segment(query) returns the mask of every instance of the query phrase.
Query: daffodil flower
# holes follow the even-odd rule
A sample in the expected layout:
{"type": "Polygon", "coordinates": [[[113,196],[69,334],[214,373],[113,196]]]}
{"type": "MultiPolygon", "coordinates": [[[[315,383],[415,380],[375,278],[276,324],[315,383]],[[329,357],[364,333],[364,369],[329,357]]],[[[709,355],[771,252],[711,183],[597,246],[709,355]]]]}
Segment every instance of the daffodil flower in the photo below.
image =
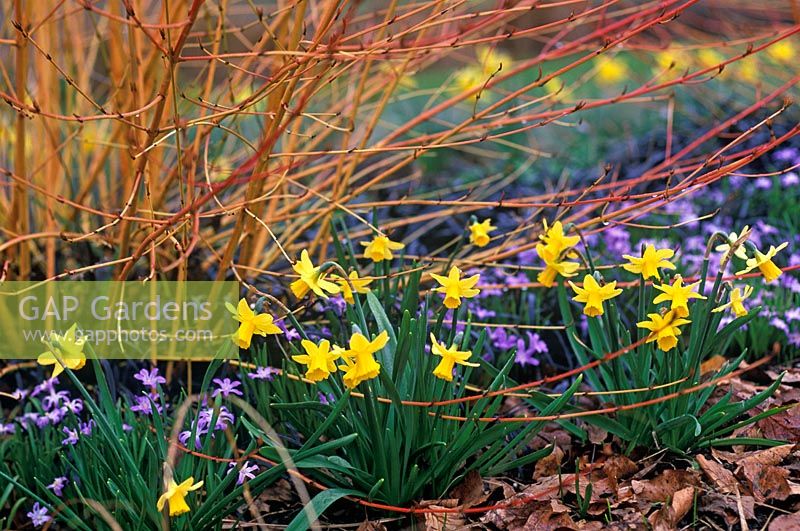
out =
{"type": "Polygon", "coordinates": [[[357,271],[351,271],[348,276],[350,282],[340,276],[334,275],[331,277],[339,286],[344,300],[351,305],[355,303],[353,295],[353,289],[354,287],[356,293],[364,294],[370,292],[370,290],[367,286],[374,280],[371,278],[359,278],[357,271]],[[351,289],[351,282],[353,287],[351,289]]]}
{"type": "Polygon", "coordinates": [[[449,382],[453,380],[453,370],[456,364],[473,367],[478,367],[480,363],[474,363],[466,361],[472,356],[471,351],[457,351],[457,345],[453,344],[449,349],[445,345],[438,342],[432,332],[430,338],[432,343],[431,348],[431,353],[442,357],[442,359],[433,371],[433,375],[441,379],[449,382]]]}
{"type": "Polygon", "coordinates": [[[653,278],[660,279],[659,268],[664,269],[675,269],[675,265],[667,260],[674,256],[674,251],[671,249],[662,249],[656,250],[653,245],[647,244],[642,257],[636,257],[628,255],[623,255],[623,257],[629,260],[630,264],[623,264],[623,268],[628,271],[635,274],[641,274],[645,280],[649,278],[653,278]]]}
{"type": "Polygon", "coordinates": [[[479,280],[479,275],[475,275],[461,280],[461,271],[457,266],[452,266],[447,277],[431,273],[431,277],[438,282],[441,286],[434,288],[433,291],[445,294],[444,305],[448,308],[453,309],[458,308],[461,304],[461,298],[471,298],[479,294],[480,290],[474,287],[479,280]]]}
{"type": "Polygon", "coordinates": [[[648,314],[649,321],[638,322],[637,327],[646,329],[651,332],[646,342],[648,343],[656,341],[660,350],[666,352],[676,347],[678,342],[677,338],[681,333],[680,326],[690,323],[692,321],[678,317],[674,311],[670,310],[665,314],[652,313],[648,314]]]}
{"type": "Polygon", "coordinates": [[[556,256],[560,255],[565,251],[575,246],[580,240],[580,236],[566,236],[561,221],[554,222],[552,226],[548,227],[546,220],[544,221],[545,233],[539,236],[540,238],[548,248],[551,254],[556,256]]]}
{"type": "Polygon", "coordinates": [[[233,315],[234,319],[240,322],[240,326],[233,338],[234,342],[242,349],[246,349],[250,347],[253,334],[264,336],[268,334],[281,334],[282,330],[274,324],[274,319],[272,315],[268,314],[255,314],[248,304],[245,298],[241,298],[235,310],[230,304],[226,304],[227,308],[233,315]]]}
{"type": "Polygon", "coordinates": [[[597,60],[597,78],[600,83],[610,85],[619,83],[629,77],[629,71],[627,65],[620,59],[612,56],[604,55],[597,60]]]}
{"type": "Polygon", "coordinates": [[[364,258],[369,259],[376,263],[386,260],[392,260],[394,256],[392,251],[404,249],[405,245],[401,243],[390,240],[387,236],[382,235],[374,236],[374,239],[369,242],[360,242],[360,245],[365,246],[364,258]]]}
{"type": "MultiPolygon", "coordinates": [[[[749,226],[745,225],[740,233],[732,232],[727,236],[725,243],[720,244],[715,247],[715,251],[722,253],[720,260],[721,263],[724,260],[726,255],[730,250],[732,245],[742,237],[742,235],[748,232],[749,226]]],[[[746,261],[748,258],[744,245],[740,244],[734,251],[734,256],[746,261]]]]}
{"type": "Polygon", "coordinates": [[[190,492],[198,489],[204,485],[202,481],[195,483],[192,476],[178,485],[173,478],[169,480],[167,489],[157,501],[157,509],[161,512],[168,501],[169,507],[169,516],[177,516],[190,511],[189,507],[185,500],[185,496],[190,492]]]}
{"type": "Polygon", "coordinates": [[[39,355],[37,360],[40,365],[53,365],[53,370],[51,378],[58,377],[66,367],[74,371],[83,368],[86,362],[86,357],[83,353],[83,349],[86,341],[85,337],[76,338],[77,322],[67,330],[63,336],[53,333],[50,340],[51,348],[58,352],[55,353],[49,350],[39,355]]]}
{"type": "Polygon", "coordinates": [[[675,311],[677,317],[685,317],[689,315],[688,306],[689,299],[706,299],[706,297],[694,291],[699,285],[700,281],[685,286],[682,284],[683,280],[680,275],[676,275],[672,285],[664,284],[658,285],[654,285],[655,289],[663,292],[654,299],[654,303],[658,304],[662,302],[671,302],[670,309],[675,311]]]}
{"type": "Polygon", "coordinates": [[[309,257],[307,250],[303,250],[301,254],[301,259],[292,266],[293,270],[301,277],[297,280],[293,281],[290,286],[293,293],[298,299],[304,297],[310,289],[317,295],[323,298],[328,298],[326,292],[332,294],[337,294],[341,291],[338,285],[326,279],[320,268],[314,266],[309,257]]]}
{"type": "Polygon", "coordinates": [[[772,282],[782,275],[782,270],[771,261],[778,252],[787,246],[789,242],[784,242],[777,247],[771,246],[767,253],[763,255],[757,248],[755,251],[755,257],[747,259],[745,269],[735,273],[738,275],[745,274],[756,268],[758,268],[765,278],[766,282],[772,282]]]}
{"type": "Polygon", "coordinates": [[[574,277],[579,267],[579,263],[566,261],[561,259],[559,254],[554,252],[550,245],[537,244],[536,249],[538,255],[545,263],[545,269],[537,275],[537,281],[546,287],[552,287],[558,274],[566,278],[574,277]]]}
{"type": "Polygon", "coordinates": [[[388,342],[388,333],[384,330],[374,340],[370,341],[362,334],[356,332],[349,341],[349,349],[341,353],[341,357],[345,364],[338,367],[346,372],[342,379],[348,388],[353,389],[363,382],[377,377],[380,372],[381,366],[374,358],[374,354],[381,350],[388,342]]]}
{"type": "Polygon", "coordinates": [[[489,243],[490,239],[489,233],[497,228],[491,224],[491,219],[486,219],[482,222],[474,222],[469,226],[470,234],[469,242],[479,247],[484,247],[489,243]]]}
{"type": "Polygon", "coordinates": [[[588,274],[584,277],[583,284],[581,288],[569,280],[569,284],[577,295],[572,299],[575,301],[585,303],[583,313],[590,317],[600,316],[604,314],[603,302],[617,296],[622,293],[622,290],[616,288],[616,281],[600,286],[593,276],[588,274]]]}
{"type": "Polygon", "coordinates": [[[749,297],[753,292],[753,286],[746,285],[742,291],[739,287],[733,289],[730,294],[729,301],[712,310],[712,312],[717,313],[723,311],[728,308],[731,308],[731,310],[737,318],[747,315],[748,311],[744,306],[743,301],[749,297]]]}
{"type": "Polygon", "coordinates": [[[293,360],[308,367],[304,377],[313,382],[317,382],[328,378],[330,374],[336,372],[337,368],[335,362],[341,355],[342,350],[338,349],[331,350],[331,343],[327,340],[322,340],[318,346],[311,341],[304,339],[301,344],[306,353],[305,355],[296,355],[292,356],[293,360]]]}
{"type": "Polygon", "coordinates": [[[791,63],[795,58],[796,54],[796,50],[793,44],[788,40],[784,39],[771,45],[766,51],[770,58],[778,62],[785,63],[791,63]]]}

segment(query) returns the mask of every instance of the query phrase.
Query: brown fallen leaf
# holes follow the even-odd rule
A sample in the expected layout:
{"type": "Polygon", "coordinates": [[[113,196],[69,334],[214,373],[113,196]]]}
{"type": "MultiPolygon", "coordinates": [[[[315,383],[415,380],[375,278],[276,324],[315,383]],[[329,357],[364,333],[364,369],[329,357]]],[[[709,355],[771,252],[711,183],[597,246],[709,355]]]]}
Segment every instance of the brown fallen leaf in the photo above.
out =
{"type": "Polygon", "coordinates": [[[534,480],[547,476],[551,476],[558,473],[565,454],[561,448],[557,446],[555,446],[552,452],[547,456],[541,459],[536,463],[533,475],[534,480]]]}
{"type": "Polygon", "coordinates": [[[638,470],[638,465],[626,456],[621,455],[617,455],[611,457],[604,462],[603,466],[603,470],[613,491],[617,494],[618,488],[619,480],[630,476],[638,470]]]}
{"type": "Polygon", "coordinates": [[[704,473],[719,492],[724,493],[735,493],[739,485],[733,473],[720,464],[699,454],[696,459],[704,473]]]}
{"type": "Polygon", "coordinates": [[[756,425],[764,437],[777,440],[786,441],[796,441],[800,440],[800,404],[797,404],[793,407],[780,413],[759,420],[756,425]]]}
{"type": "Polygon", "coordinates": [[[776,465],[780,463],[792,452],[794,445],[790,444],[783,445],[747,453],[735,459],[742,468],[749,463],[760,465],[776,465]]]}
{"type": "Polygon", "coordinates": [[[689,511],[693,505],[695,493],[695,488],[690,486],[676,491],[669,505],[665,505],[660,509],[651,514],[648,520],[655,531],[668,531],[677,529],[677,525],[689,511]]]}
{"type": "Polygon", "coordinates": [[[451,490],[450,494],[450,498],[457,499],[462,507],[468,507],[481,504],[488,498],[488,494],[484,492],[484,486],[483,481],[478,471],[473,469],[467,473],[463,481],[451,490]]]}
{"type": "Polygon", "coordinates": [[[694,487],[699,487],[700,483],[697,472],[690,470],[677,470],[669,469],[651,480],[632,480],[631,485],[637,498],[648,503],[662,502],[666,502],[672,498],[676,492],[689,486],[694,487]]]}
{"type": "MultiPolygon", "coordinates": [[[[424,523],[426,531],[457,531],[463,529],[466,523],[466,519],[462,513],[432,513],[424,513],[424,523]]],[[[440,508],[456,508],[459,504],[459,500],[455,499],[446,499],[435,501],[424,501],[419,503],[419,507],[435,509],[440,508]]]]}
{"type": "Polygon", "coordinates": [[[723,356],[716,354],[707,360],[701,363],[700,371],[702,375],[717,371],[726,363],[727,359],[723,356]]]}
{"type": "MultiPolygon", "coordinates": [[[[739,511],[737,505],[737,498],[735,494],[723,494],[712,491],[704,493],[699,499],[700,507],[700,512],[706,513],[710,513],[723,518],[728,527],[730,527],[739,522],[739,511]]],[[[754,519],[755,499],[751,496],[743,496],[741,498],[742,509],[746,519],[754,519]]]]}
{"type": "Polygon", "coordinates": [[[534,501],[518,507],[490,511],[480,519],[483,524],[490,524],[501,530],[514,531],[553,531],[559,529],[578,529],[574,522],[569,515],[569,509],[556,499],[547,501],[534,501]]]}
{"type": "Polygon", "coordinates": [[[387,531],[386,527],[383,523],[370,521],[366,520],[360,524],[356,531],[387,531]]]}
{"type": "Polygon", "coordinates": [[[784,500],[792,493],[788,481],[789,471],[772,465],[763,465],[753,462],[748,462],[743,465],[741,469],[741,475],[747,479],[750,483],[751,490],[756,501],[761,502],[772,499],[775,500],[784,500]]]}
{"type": "Polygon", "coordinates": [[[773,519],[769,524],[768,531],[800,531],[800,512],[796,512],[792,514],[784,514],[773,519]]]}

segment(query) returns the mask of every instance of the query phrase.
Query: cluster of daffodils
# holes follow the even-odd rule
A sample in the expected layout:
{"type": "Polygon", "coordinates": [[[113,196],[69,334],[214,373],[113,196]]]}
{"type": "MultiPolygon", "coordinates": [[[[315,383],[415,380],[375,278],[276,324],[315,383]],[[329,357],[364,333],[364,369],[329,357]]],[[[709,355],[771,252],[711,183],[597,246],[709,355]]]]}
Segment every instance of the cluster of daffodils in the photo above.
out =
{"type": "Polygon", "coordinates": [[[537,275],[537,281],[546,287],[552,287],[558,275],[567,278],[574,277],[579,267],[579,263],[566,260],[575,256],[573,249],[579,242],[579,236],[566,236],[561,221],[556,221],[549,229],[545,221],[545,233],[539,237],[543,242],[536,245],[536,251],[539,257],[545,264],[545,269],[537,275]]]}
{"type": "Polygon", "coordinates": [[[455,73],[454,81],[455,89],[461,92],[467,92],[479,89],[484,86],[491,77],[495,75],[502,69],[508,69],[512,62],[511,57],[507,54],[493,47],[480,46],[476,50],[476,63],[466,66],[455,73]]]}
{"type": "MultiPolygon", "coordinates": [[[[628,261],[622,265],[624,270],[640,276],[642,281],[652,280],[654,289],[660,292],[652,301],[656,305],[667,304],[657,312],[648,314],[648,320],[638,322],[637,327],[650,331],[646,342],[656,342],[659,349],[668,352],[677,346],[682,327],[692,322],[688,319],[690,301],[707,298],[698,292],[700,281],[686,285],[681,275],[675,275],[670,282],[661,282],[661,271],[677,269],[671,260],[674,256],[674,250],[668,248],[658,249],[653,245],[646,245],[640,256],[622,255],[628,261]]],[[[558,275],[567,278],[574,277],[579,266],[578,262],[569,262],[569,258],[576,255],[573,249],[579,240],[579,236],[567,236],[561,223],[556,221],[549,229],[545,223],[545,231],[536,247],[537,254],[545,262],[545,267],[538,277],[539,282],[550,288],[558,275]]],[[[750,244],[752,255],[743,244],[750,235],[746,226],[741,234],[732,233],[726,237],[726,242],[715,249],[723,254],[722,263],[726,263],[732,254],[745,262],[745,268],[737,272],[738,276],[758,269],[767,282],[774,282],[783,272],[772,260],[780,250],[786,247],[787,243],[771,246],[765,254],[750,244]]],[[[622,293],[615,280],[604,284],[601,277],[586,274],[580,284],[567,281],[575,295],[572,300],[584,304],[583,313],[590,318],[604,316],[604,303],[622,293]]],[[[731,288],[728,302],[714,308],[713,313],[730,309],[737,318],[749,313],[743,303],[753,292],[752,286],[731,288]]]]}

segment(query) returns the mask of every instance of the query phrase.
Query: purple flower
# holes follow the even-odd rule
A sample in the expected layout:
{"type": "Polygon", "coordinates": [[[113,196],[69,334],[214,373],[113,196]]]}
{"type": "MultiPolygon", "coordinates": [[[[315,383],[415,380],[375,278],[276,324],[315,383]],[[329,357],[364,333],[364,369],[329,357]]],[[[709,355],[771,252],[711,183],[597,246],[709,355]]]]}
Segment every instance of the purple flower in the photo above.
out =
{"type": "Polygon", "coordinates": [[[30,395],[32,398],[44,392],[52,393],[54,389],[54,385],[58,384],[59,382],[58,378],[56,377],[44,381],[38,385],[34,387],[30,395]]]}
{"type": "Polygon", "coordinates": [[[285,324],[283,319],[279,320],[274,323],[284,332],[285,337],[287,341],[298,340],[302,337],[296,329],[288,329],[285,324]]]}
{"type": "Polygon", "coordinates": [[[15,400],[20,401],[24,400],[28,395],[29,391],[25,389],[16,389],[11,395],[15,400]]]}
{"type": "Polygon", "coordinates": [[[787,323],[784,320],[777,317],[773,317],[770,321],[770,324],[774,327],[788,334],[789,330],[787,323]]]}
{"type": "Polygon", "coordinates": [[[796,348],[800,348],[800,333],[790,333],[788,336],[789,344],[795,347],[796,348]]]}
{"type": "Polygon", "coordinates": [[[66,487],[68,481],[66,477],[62,476],[60,477],[56,477],[51,484],[47,485],[46,488],[52,490],[56,496],[61,497],[63,489],[66,487]]]}
{"type": "Polygon", "coordinates": [[[122,426],[123,431],[128,432],[132,431],[133,429],[134,428],[130,425],[126,423],[123,423],[122,426]]]}
{"type": "Polygon", "coordinates": [[[321,404],[326,405],[331,405],[335,400],[335,398],[333,394],[327,394],[327,395],[321,392],[318,392],[318,400],[321,404]]]}
{"type": "Polygon", "coordinates": [[[16,433],[16,426],[12,423],[10,423],[6,424],[0,423],[0,436],[5,435],[12,435],[16,433]]]}
{"type": "Polygon", "coordinates": [[[241,382],[234,380],[233,381],[228,378],[221,379],[216,378],[211,381],[219,386],[212,394],[212,398],[222,394],[223,397],[227,397],[231,394],[235,394],[239,396],[244,395],[241,391],[235,388],[241,385],[241,382]]]}
{"type": "Polygon", "coordinates": [[[503,327],[498,327],[489,331],[489,336],[493,343],[492,343],[494,347],[500,350],[506,350],[513,348],[517,345],[517,339],[515,336],[509,335],[503,327]]]}
{"type": "MultiPolygon", "coordinates": [[[[38,425],[38,419],[40,418],[40,414],[35,412],[28,412],[30,413],[25,413],[17,419],[24,429],[27,429],[31,423],[38,425]]],[[[46,421],[44,425],[48,424],[46,421]]]]}
{"type": "Polygon", "coordinates": [[[64,407],[68,410],[77,415],[83,410],[84,406],[83,402],[80,398],[76,398],[72,400],[68,400],[64,402],[64,407]]]}
{"type": "Polygon", "coordinates": [[[765,177],[760,177],[755,180],[755,186],[757,189],[766,190],[770,189],[772,186],[772,179],[765,177]]]}
{"type": "Polygon", "coordinates": [[[147,415],[152,415],[154,408],[157,413],[161,414],[163,411],[163,407],[156,402],[151,402],[151,398],[145,395],[135,397],[135,404],[129,408],[130,410],[135,412],[140,413],[147,415]]]}
{"type": "Polygon", "coordinates": [[[602,232],[605,243],[608,252],[615,255],[630,254],[631,252],[630,234],[627,229],[622,226],[616,225],[610,227],[602,232]]]}
{"type": "MultiPolygon", "coordinates": [[[[255,464],[251,466],[248,465],[249,461],[245,461],[241,467],[238,471],[238,477],[235,485],[242,485],[246,479],[255,479],[255,474],[252,473],[260,468],[255,464]]],[[[236,462],[230,462],[229,467],[228,474],[233,471],[236,466],[236,462]]]]}
{"type": "Polygon", "coordinates": [[[57,407],[63,402],[68,401],[69,397],[69,392],[64,390],[60,391],[55,391],[54,389],[50,388],[47,395],[41,401],[43,409],[47,411],[57,407]]]}
{"type": "Polygon", "coordinates": [[[795,148],[791,147],[786,147],[775,151],[774,155],[776,160],[783,161],[792,161],[800,155],[800,151],[795,148]]]}
{"type": "Polygon", "coordinates": [[[279,370],[275,368],[269,367],[257,367],[256,371],[246,374],[250,379],[257,380],[265,380],[272,381],[275,374],[278,374],[279,370]]]}
{"type": "MultiPolygon", "coordinates": [[[[201,449],[202,447],[201,436],[206,434],[208,430],[203,430],[198,427],[198,428],[195,434],[195,449],[201,449]]],[[[182,445],[187,446],[187,443],[192,434],[192,430],[186,430],[179,433],[178,439],[182,445]]]]}
{"type": "Polygon", "coordinates": [[[42,418],[46,418],[50,424],[56,425],[60,423],[63,419],[66,413],[66,408],[61,408],[59,409],[55,409],[46,413],[42,418]]]}
{"type": "Polygon", "coordinates": [[[92,418],[88,422],[84,423],[79,423],[80,434],[87,436],[91,436],[94,425],[95,427],[95,422],[92,418]]]}
{"type": "Polygon", "coordinates": [[[800,184],[800,177],[797,173],[789,172],[782,177],[782,186],[788,188],[800,184]]]}
{"type": "Polygon", "coordinates": [[[62,445],[73,445],[77,444],[78,440],[78,432],[69,428],[65,426],[62,430],[67,436],[66,438],[61,441],[62,445]]]}
{"type": "Polygon", "coordinates": [[[134,378],[140,381],[142,385],[147,387],[154,388],[158,385],[166,383],[166,379],[158,374],[158,368],[152,368],[149,372],[146,368],[142,368],[138,373],[134,375],[134,378]]]}
{"type": "MultiPolygon", "coordinates": [[[[235,422],[235,417],[225,406],[221,406],[217,414],[214,429],[217,430],[222,430],[226,429],[235,422]]],[[[209,428],[212,420],[214,417],[214,408],[204,408],[198,415],[197,421],[199,426],[205,429],[209,428]]]]}
{"type": "Polygon", "coordinates": [[[529,365],[536,366],[540,363],[538,359],[534,357],[534,353],[544,353],[548,352],[548,348],[546,344],[537,333],[526,332],[528,339],[528,344],[527,347],[523,339],[518,339],[516,343],[517,349],[515,355],[515,362],[522,366],[529,365]]]}
{"type": "Polygon", "coordinates": [[[800,320],[800,307],[796,308],[794,308],[790,309],[785,312],[785,317],[789,322],[800,320]]]}
{"type": "Polygon", "coordinates": [[[31,521],[34,527],[40,527],[52,519],[48,514],[47,508],[40,506],[39,502],[35,502],[33,506],[31,511],[27,513],[27,516],[31,521]]]}

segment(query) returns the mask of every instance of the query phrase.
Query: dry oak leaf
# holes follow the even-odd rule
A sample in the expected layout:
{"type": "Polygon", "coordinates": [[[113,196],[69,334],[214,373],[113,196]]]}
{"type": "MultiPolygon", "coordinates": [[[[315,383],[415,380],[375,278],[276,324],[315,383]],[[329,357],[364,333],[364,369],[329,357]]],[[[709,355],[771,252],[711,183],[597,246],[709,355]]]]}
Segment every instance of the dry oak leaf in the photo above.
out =
{"type": "Polygon", "coordinates": [[[735,457],[734,460],[740,465],[740,469],[749,463],[760,465],[776,465],[782,462],[794,449],[794,445],[789,444],[764,449],[746,453],[735,457]]]}
{"type": "Polygon", "coordinates": [[[693,505],[695,493],[695,487],[688,486],[675,492],[669,505],[665,505],[660,509],[651,514],[648,520],[654,531],[669,531],[677,529],[677,525],[689,511],[693,505]]]}
{"type": "Polygon", "coordinates": [[[622,455],[617,455],[609,458],[603,464],[603,470],[608,480],[609,485],[615,493],[618,491],[619,480],[633,475],[639,468],[637,464],[627,457],[622,455]]]}
{"type": "Polygon", "coordinates": [[[785,514],[777,517],[770,522],[768,529],[768,531],[800,531],[800,512],[796,512],[792,514],[785,514]]]}
{"type": "Polygon", "coordinates": [[[633,480],[631,483],[634,493],[639,500],[651,503],[670,501],[676,492],[689,486],[694,487],[699,487],[700,483],[697,472],[690,470],[679,470],[667,469],[661,474],[651,480],[633,480]]]}
{"type": "Polygon", "coordinates": [[[762,465],[752,462],[748,462],[742,466],[741,473],[750,483],[751,488],[754,498],[759,502],[763,502],[770,499],[779,500],[784,500],[791,495],[791,489],[788,482],[789,471],[785,469],[772,465],[762,465]]]}
{"type": "Polygon", "coordinates": [[[549,455],[541,459],[536,463],[533,475],[533,479],[536,480],[546,476],[551,476],[558,473],[565,454],[561,448],[557,446],[555,446],[549,455]]]}
{"type": "MultiPolygon", "coordinates": [[[[432,513],[424,513],[424,523],[426,531],[458,531],[464,528],[466,521],[463,513],[430,512],[432,513]]],[[[419,503],[419,507],[434,509],[446,508],[451,509],[459,506],[459,500],[453,499],[446,499],[435,501],[423,501],[419,503]]]]}
{"type": "Polygon", "coordinates": [[[481,477],[477,470],[471,469],[465,476],[463,481],[451,490],[450,497],[458,500],[460,505],[464,507],[469,507],[481,504],[488,498],[488,493],[484,493],[484,485],[481,477]]]}
{"type": "Polygon", "coordinates": [[[717,491],[724,494],[735,493],[739,485],[733,473],[722,465],[699,454],[696,459],[701,469],[714,486],[717,491]]]}
{"type": "MultiPolygon", "coordinates": [[[[699,499],[701,512],[710,513],[723,518],[729,528],[740,521],[739,512],[737,505],[737,498],[735,494],[722,494],[714,491],[710,491],[703,494],[699,499]]],[[[741,499],[743,514],[746,519],[754,519],[755,499],[751,496],[742,495],[741,499]]]]}

